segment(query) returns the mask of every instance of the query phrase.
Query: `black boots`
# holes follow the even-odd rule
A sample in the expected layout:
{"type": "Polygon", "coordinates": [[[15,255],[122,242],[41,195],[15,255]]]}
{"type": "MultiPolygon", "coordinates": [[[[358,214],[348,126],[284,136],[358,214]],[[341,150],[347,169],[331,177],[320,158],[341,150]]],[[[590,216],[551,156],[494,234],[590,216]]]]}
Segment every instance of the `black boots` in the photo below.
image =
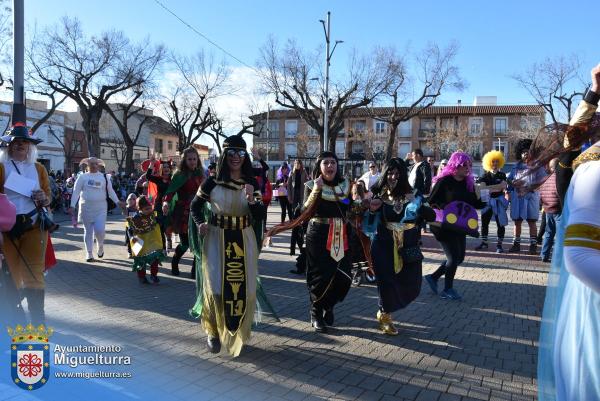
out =
{"type": "Polygon", "coordinates": [[[45,314],[44,310],[45,302],[45,289],[37,289],[25,288],[24,293],[27,299],[28,308],[30,316],[31,322],[35,327],[41,324],[45,324],[45,314]]]}
{"type": "Polygon", "coordinates": [[[325,309],[323,319],[327,326],[333,326],[334,322],[334,314],[333,307],[327,309],[325,309]]]}
{"type": "Polygon", "coordinates": [[[533,238],[532,238],[530,243],[529,250],[529,255],[536,255],[538,254],[537,247],[537,243],[535,239],[533,238]]]}
{"type": "Polygon", "coordinates": [[[326,333],[327,332],[327,328],[323,318],[323,310],[321,307],[317,307],[313,305],[311,308],[311,323],[316,332],[322,333],[326,333]]]}
{"type": "Polygon", "coordinates": [[[207,346],[210,352],[214,354],[220,353],[221,345],[219,338],[217,337],[208,336],[207,341],[207,346]]]}
{"type": "Polygon", "coordinates": [[[180,275],[180,271],[178,265],[180,260],[184,253],[178,245],[175,249],[174,254],[172,258],[171,265],[171,274],[174,276],[178,276],[180,275]]]}
{"type": "Polygon", "coordinates": [[[520,251],[520,242],[513,242],[513,244],[509,250],[508,251],[508,252],[513,253],[519,253],[520,251]]]}

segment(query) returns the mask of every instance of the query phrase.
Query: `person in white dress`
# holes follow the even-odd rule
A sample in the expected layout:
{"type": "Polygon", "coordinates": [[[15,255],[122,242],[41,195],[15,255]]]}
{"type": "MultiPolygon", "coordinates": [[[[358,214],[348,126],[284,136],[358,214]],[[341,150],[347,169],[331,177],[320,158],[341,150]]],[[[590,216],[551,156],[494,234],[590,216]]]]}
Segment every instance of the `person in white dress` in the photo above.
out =
{"type": "Polygon", "coordinates": [[[87,164],[87,172],[83,173],[78,176],[74,186],[69,213],[79,202],[78,215],[78,221],[84,225],[84,240],[87,262],[93,262],[93,241],[96,240],[97,246],[97,257],[101,259],[104,255],[104,249],[105,227],[108,208],[107,198],[110,198],[114,203],[122,208],[125,208],[125,203],[119,200],[111,184],[111,179],[110,175],[100,172],[100,166],[104,166],[104,162],[100,159],[93,157],[81,160],[81,164],[87,164]]]}

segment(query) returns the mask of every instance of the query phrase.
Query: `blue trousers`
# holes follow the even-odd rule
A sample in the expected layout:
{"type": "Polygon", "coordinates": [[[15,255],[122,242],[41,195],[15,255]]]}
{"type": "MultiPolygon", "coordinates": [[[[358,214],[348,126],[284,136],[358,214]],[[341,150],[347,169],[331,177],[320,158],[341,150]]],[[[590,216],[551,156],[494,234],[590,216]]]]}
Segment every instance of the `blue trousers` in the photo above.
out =
{"type": "Polygon", "coordinates": [[[545,217],[546,225],[542,244],[541,257],[544,259],[550,259],[552,252],[552,247],[554,243],[554,239],[560,220],[561,215],[556,213],[550,213],[546,212],[545,217]]]}

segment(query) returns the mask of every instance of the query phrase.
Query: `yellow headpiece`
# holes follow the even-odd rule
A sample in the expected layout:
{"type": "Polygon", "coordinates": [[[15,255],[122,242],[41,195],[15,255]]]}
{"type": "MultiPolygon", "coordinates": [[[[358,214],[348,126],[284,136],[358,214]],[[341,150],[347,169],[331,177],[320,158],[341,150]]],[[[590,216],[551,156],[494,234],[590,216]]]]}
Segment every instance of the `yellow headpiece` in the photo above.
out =
{"type": "Polygon", "coordinates": [[[505,162],[504,154],[502,152],[495,150],[486,153],[483,157],[482,161],[482,165],[483,169],[487,172],[492,171],[492,160],[498,160],[498,169],[500,169],[504,166],[505,162]]]}

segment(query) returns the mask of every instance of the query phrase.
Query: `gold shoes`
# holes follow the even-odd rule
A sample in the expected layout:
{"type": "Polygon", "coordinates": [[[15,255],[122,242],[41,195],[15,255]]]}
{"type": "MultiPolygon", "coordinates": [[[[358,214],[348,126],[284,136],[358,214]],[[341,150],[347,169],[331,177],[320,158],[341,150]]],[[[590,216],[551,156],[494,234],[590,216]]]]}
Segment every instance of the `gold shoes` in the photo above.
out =
{"type": "Polygon", "coordinates": [[[394,325],[392,319],[391,314],[378,311],[377,314],[377,320],[379,323],[379,327],[386,335],[394,336],[398,335],[398,331],[394,325]]]}

